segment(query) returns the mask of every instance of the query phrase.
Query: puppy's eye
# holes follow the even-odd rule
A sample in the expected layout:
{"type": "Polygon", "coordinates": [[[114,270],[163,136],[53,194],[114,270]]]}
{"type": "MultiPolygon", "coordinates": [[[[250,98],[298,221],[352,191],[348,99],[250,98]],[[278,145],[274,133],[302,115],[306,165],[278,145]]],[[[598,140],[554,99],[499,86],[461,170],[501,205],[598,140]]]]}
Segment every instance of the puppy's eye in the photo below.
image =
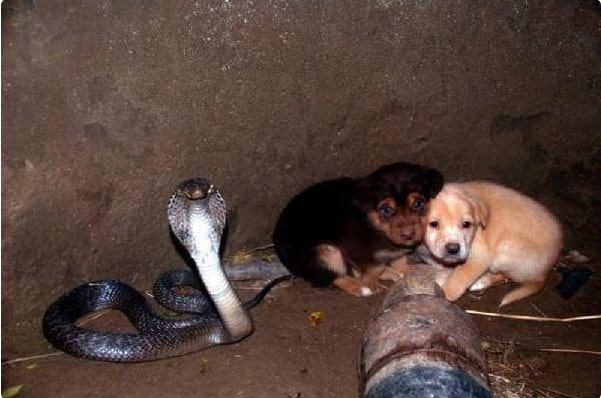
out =
{"type": "Polygon", "coordinates": [[[394,214],[394,209],[391,207],[387,205],[382,205],[382,206],[378,208],[378,213],[383,217],[386,219],[391,219],[394,214]]]}
{"type": "Polygon", "coordinates": [[[420,196],[416,198],[411,206],[411,209],[416,212],[420,212],[424,210],[426,203],[425,198],[424,198],[420,196]]]}
{"type": "Polygon", "coordinates": [[[472,222],[468,221],[464,221],[461,223],[461,227],[465,229],[468,229],[472,227],[472,222]]]}
{"type": "Polygon", "coordinates": [[[439,226],[439,222],[437,221],[431,221],[429,224],[430,227],[434,228],[438,228],[439,226]]]}

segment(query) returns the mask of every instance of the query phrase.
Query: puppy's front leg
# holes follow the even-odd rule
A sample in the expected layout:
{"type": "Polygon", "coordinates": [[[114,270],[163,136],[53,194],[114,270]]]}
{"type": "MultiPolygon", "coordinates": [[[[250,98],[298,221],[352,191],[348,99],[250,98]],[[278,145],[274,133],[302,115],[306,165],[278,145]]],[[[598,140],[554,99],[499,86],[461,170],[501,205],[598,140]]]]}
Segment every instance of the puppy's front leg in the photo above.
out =
{"type": "Polygon", "coordinates": [[[389,266],[387,266],[380,276],[379,279],[383,281],[390,281],[394,283],[404,278],[405,274],[401,272],[400,272],[394,268],[389,266]]]}
{"type": "Polygon", "coordinates": [[[405,276],[409,273],[410,269],[409,257],[408,256],[404,256],[400,258],[393,261],[390,265],[390,267],[398,272],[403,276],[405,276]]]}
{"type": "Polygon", "coordinates": [[[482,291],[490,287],[501,284],[508,281],[504,275],[500,273],[496,273],[486,272],[475,282],[469,287],[469,291],[482,291]]]}
{"type": "Polygon", "coordinates": [[[454,301],[460,298],[471,285],[485,272],[486,266],[481,261],[469,260],[467,262],[456,267],[449,276],[442,287],[442,288],[448,301],[454,301]]]}
{"type": "Polygon", "coordinates": [[[374,292],[378,292],[384,290],[389,290],[386,286],[380,283],[380,279],[381,280],[387,279],[384,277],[387,267],[383,264],[373,264],[375,265],[363,266],[360,278],[363,284],[373,290],[374,292]]]}

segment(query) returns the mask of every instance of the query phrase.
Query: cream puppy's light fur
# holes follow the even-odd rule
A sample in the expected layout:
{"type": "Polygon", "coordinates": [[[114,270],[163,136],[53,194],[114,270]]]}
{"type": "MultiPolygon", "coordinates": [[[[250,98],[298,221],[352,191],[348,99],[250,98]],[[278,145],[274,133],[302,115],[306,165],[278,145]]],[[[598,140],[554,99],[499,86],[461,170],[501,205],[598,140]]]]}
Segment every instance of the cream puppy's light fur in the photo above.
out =
{"type": "Polygon", "coordinates": [[[466,290],[481,290],[507,279],[517,282],[520,286],[506,295],[501,302],[502,306],[536,293],[544,287],[547,276],[558,257],[562,246],[561,226],[555,217],[539,203],[511,189],[483,181],[461,183],[448,183],[430,204],[426,222],[426,232],[420,253],[429,264],[452,266],[451,271],[441,272],[438,281],[449,300],[454,301],[463,295],[466,290]]]}

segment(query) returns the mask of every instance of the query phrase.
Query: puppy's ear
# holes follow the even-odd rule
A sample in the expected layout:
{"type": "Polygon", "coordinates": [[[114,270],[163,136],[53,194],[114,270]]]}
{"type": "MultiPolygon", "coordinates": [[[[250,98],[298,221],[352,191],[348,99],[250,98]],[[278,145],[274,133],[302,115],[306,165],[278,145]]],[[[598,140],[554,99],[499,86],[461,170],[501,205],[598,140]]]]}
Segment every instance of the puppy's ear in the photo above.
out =
{"type": "Polygon", "coordinates": [[[371,210],[373,210],[376,205],[374,202],[374,196],[373,189],[372,185],[368,179],[361,179],[356,181],[353,193],[352,201],[354,206],[360,209],[363,213],[367,213],[371,210]]]}
{"type": "Polygon", "coordinates": [[[486,228],[489,220],[490,210],[488,205],[479,199],[475,196],[467,192],[467,198],[471,205],[473,206],[476,220],[477,223],[481,225],[482,228],[486,228]]]}
{"type": "Polygon", "coordinates": [[[429,168],[425,168],[424,177],[425,175],[426,182],[430,189],[429,190],[430,197],[433,198],[440,192],[443,186],[444,182],[444,178],[442,174],[436,170],[429,168]]]}

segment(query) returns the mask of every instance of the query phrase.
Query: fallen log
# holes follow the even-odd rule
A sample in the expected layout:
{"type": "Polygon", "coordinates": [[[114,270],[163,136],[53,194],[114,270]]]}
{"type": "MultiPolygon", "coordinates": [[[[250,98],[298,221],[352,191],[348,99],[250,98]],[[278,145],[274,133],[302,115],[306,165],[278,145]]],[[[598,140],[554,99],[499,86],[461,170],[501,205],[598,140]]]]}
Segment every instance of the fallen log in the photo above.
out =
{"type": "Polygon", "coordinates": [[[359,363],[359,393],[361,397],[370,398],[415,397],[456,397],[491,398],[487,377],[487,364],[477,329],[471,319],[462,309],[446,300],[442,291],[435,282],[433,269],[418,264],[408,276],[391,287],[380,309],[372,318],[364,334],[359,363]]]}

